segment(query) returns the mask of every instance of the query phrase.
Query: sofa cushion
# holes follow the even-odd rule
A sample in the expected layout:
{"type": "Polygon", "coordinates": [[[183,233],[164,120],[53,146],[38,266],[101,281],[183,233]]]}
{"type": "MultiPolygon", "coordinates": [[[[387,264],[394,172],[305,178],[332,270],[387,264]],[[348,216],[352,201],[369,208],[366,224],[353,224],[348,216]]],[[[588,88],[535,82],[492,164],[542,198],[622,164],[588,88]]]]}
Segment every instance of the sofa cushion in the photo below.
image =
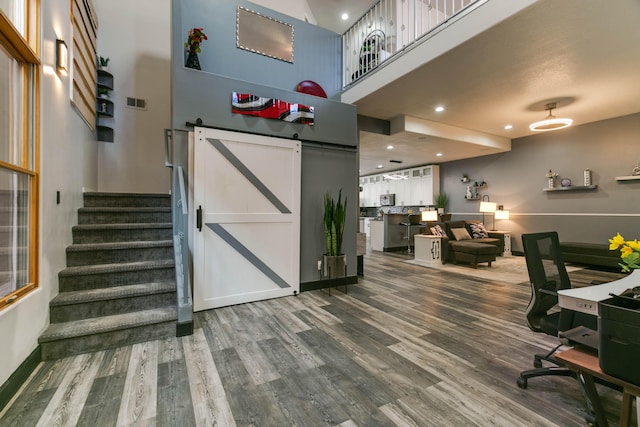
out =
{"type": "Polygon", "coordinates": [[[471,240],[471,237],[466,228],[452,228],[451,231],[455,239],[455,240],[459,241],[464,240],[471,240]]]}
{"type": "Polygon", "coordinates": [[[498,248],[494,245],[481,243],[477,243],[475,240],[471,240],[450,242],[450,247],[456,252],[460,252],[478,255],[481,254],[498,254],[498,248]]]}
{"type": "Polygon", "coordinates": [[[489,237],[488,233],[483,223],[479,222],[477,223],[470,223],[469,226],[471,230],[471,234],[474,239],[481,238],[485,238],[489,237]]]}

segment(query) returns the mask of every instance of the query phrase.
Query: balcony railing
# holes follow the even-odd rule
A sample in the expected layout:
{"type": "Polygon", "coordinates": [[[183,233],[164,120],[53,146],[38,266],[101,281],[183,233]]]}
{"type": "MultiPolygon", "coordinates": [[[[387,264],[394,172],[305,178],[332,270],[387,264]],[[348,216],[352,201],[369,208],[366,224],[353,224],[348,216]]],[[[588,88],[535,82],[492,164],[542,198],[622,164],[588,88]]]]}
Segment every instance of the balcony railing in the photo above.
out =
{"type": "Polygon", "coordinates": [[[367,74],[394,55],[410,46],[472,5],[487,0],[380,0],[358,21],[343,35],[344,69],[343,83],[345,87],[367,74]]]}

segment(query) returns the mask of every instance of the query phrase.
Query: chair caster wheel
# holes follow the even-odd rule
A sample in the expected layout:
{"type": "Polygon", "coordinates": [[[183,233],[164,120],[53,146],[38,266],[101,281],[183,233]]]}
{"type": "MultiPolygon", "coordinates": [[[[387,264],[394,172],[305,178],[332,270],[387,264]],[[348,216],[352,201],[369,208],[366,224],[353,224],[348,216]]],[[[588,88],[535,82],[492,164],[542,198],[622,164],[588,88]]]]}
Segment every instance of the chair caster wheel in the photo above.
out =
{"type": "Polygon", "coordinates": [[[542,361],[539,359],[534,359],[533,367],[534,366],[536,368],[542,368],[543,364],[542,366],[542,361]]]}
{"type": "Polygon", "coordinates": [[[585,420],[589,426],[596,427],[598,427],[598,423],[596,419],[594,414],[589,414],[585,416],[585,420]]]}
{"type": "Polygon", "coordinates": [[[522,377],[518,377],[517,379],[517,383],[518,387],[522,389],[526,389],[528,385],[527,379],[522,377]]]}

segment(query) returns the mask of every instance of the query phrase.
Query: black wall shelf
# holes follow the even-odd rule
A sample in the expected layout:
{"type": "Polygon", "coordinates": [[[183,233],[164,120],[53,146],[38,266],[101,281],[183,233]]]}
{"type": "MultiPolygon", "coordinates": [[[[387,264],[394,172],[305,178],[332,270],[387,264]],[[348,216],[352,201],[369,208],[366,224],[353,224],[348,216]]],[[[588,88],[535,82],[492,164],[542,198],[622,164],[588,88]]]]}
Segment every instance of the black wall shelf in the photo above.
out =
{"type": "MultiPolygon", "coordinates": [[[[96,97],[96,120],[97,140],[104,142],[114,142],[114,131],[113,127],[114,107],[114,103],[110,99],[103,97],[96,97]]],[[[97,89],[106,89],[109,91],[113,90],[114,84],[114,78],[112,74],[99,68],[97,71],[97,89]]]]}
{"type": "Polygon", "coordinates": [[[631,175],[629,176],[620,176],[613,178],[617,181],[625,181],[640,180],[640,175],[631,175]]]}
{"type": "Polygon", "coordinates": [[[587,186],[574,186],[562,187],[546,188],[542,190],[546,192],[565,191],[570,191],[591,190],[595,190],[599,187],[596,185],[589,185],[587,186]]]}

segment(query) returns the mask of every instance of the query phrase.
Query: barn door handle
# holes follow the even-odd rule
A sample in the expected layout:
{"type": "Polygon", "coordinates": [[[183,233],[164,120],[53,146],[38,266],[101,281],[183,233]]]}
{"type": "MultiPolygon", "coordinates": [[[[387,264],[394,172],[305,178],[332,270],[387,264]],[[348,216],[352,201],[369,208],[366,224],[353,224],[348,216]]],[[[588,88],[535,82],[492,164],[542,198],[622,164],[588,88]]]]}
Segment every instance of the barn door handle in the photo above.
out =
{"type": "Polygon", "coordinates": [[[199,231],[201,232],[202,228],[202,209],[201,205],[200,205],[196,212],[196,225],[199,231]]]}

